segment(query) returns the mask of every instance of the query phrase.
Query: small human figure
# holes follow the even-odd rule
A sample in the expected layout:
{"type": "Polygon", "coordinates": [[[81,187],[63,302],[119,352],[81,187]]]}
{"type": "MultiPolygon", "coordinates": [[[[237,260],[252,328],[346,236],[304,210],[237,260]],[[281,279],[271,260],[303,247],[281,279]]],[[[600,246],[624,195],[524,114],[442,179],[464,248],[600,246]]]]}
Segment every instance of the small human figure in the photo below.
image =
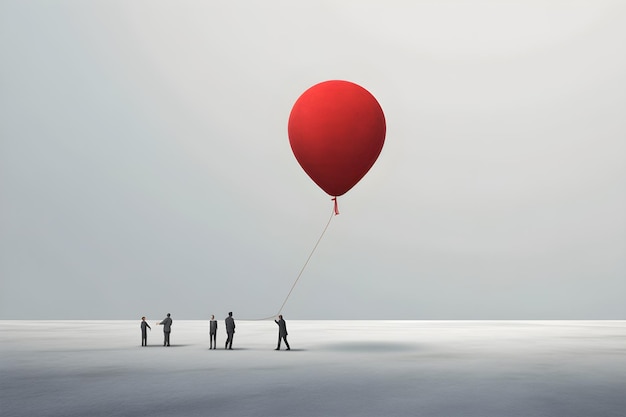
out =
{"type": "Polygon", "coordinates": [[[225,320],[225,324],[227,335],[227,339],[225,345],[225,349],[227,349],[232,350],[233,336],[234,338],[235,328],[235,324],[234,320],[232,316],[232,312],[228,312],[228,316],[225,320]]]}
{"type": "Polygon", "coordinates": [[[275,320],[275,323],[279,326],[278,345],[276,349],[274,350],[280,350],[281,342],[281,340],[284,340],[286,346],[286,350],[290,350],[290,348],[289,344],[287,340],[287,334],[288,336],[285,320],[284,320],[282,315],[278,315],[279,320],[275,320]]]}
{"type": "Polygon", "coordinates": [[[167,317],[157,325],[163,325],[164,338],[164,342],[163,346],[170,346],[170,336],[171,330],[172,320],[170,316],[170,313],[167,313],[167,317]]]}
{"type": "Polygon", "coordinates": [[[147,329],[152,329],[146,321],[146,317],[145,316],[140,319],[142,320],[140,324],[142,335],[142,346],[147,346],[147,329]]]}
{"type": "Polygon", "coordinates": [[[218,325],[217,320],[214,319],[214,315],[211,315],[211,318],[209,324],[210,347],[210,349],[216,349],[216,337],[217,329],[218,325]]]}

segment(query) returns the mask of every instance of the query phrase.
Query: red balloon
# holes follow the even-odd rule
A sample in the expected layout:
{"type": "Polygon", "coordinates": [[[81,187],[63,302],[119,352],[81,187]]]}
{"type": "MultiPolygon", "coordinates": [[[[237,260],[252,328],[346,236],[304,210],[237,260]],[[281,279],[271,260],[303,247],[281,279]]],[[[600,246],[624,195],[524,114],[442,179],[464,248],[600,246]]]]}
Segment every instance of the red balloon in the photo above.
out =
{"type": "Polygon", "coordinates": [[[344,194],[360,181],[374,164],[382,149],[385,137],[386,127],[383,111],[374,96],[359,85],[347,81],[333,80],[316,84],[304,92],[293,105],[288,124],[288,132],[291,148],[299,164],[314,182],[328,194],[336,197],[344,194]]]}

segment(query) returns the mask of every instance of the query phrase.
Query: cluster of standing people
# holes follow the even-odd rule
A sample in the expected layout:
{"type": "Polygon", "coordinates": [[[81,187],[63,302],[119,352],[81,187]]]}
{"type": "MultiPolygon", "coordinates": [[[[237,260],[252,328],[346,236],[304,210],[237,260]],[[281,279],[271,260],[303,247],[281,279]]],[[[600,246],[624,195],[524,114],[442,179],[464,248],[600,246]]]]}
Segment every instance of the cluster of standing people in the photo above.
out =
{"type": "MultiPolygon", "coordinates": [[[[235,322],[231,312],[229,312],[225,322],[227,337],[225,344],[225,349],[232,350],[233,341],[235,330],[235,322]]],[[[280,350],[281,341],[285,341],[286,349],[290,351],[290,346],[287,340],[287,330],[285,321],[282,315],[278,315],[278,320],[275,321],[279,328],[278,343],[276,350],[280,350]]],[[[164,339],[163,346],[170,346],[170,336],[172,323],[171,314],[167,312],[167,317],[156,325],[163,325],[164,339]]],[[[209,327],[210,349],[216,349],[216,340],[218,324],[213,314],[209,322],[209,327]]],[[[140,324],[142,335],[142,346],[147,346],[147,333],[148,329],[151,329],[144,315],[140,324]]]]}
{"type": "MultiPolygon", "coordinates": [[[[232,346],[235,330],[235,324],[234,320],[232,316],[232,312],[228,312],[228,316],[225,320],[225,325],[226,329],[227,337],[225,344],[225,349],[232,350],[232,346]]],[[[216,349],[216,337],[218,325],[213,314],[209,323],[210,349],[216,349]]]]}
{"type": "MultiPolygon", "coordinates": [[[[170,336],[172,323],[171,314],[167,312],[167,317],[159,323],[155,325],[163,325],[164,338],[163,346],[170,346],[170,336]]],[[[146,319],[145,315],[141,320],[140,326],[142,334],[142,346],[147,346],[147,333],[148,329],[152,330],[146,319]]]]}

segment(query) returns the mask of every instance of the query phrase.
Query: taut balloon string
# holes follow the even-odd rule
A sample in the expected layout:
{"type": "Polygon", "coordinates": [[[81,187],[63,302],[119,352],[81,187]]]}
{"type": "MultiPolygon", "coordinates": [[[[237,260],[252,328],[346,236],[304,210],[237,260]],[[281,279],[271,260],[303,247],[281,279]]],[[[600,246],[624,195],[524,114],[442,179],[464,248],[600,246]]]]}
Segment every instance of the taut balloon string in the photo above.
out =
{"type": "Polygon", "coordinates": [[[334,209],[329,219],[321,234],[303,266],[300,271],[289,292],[286,297],[277,314],[278,315],[281,313],[290,296],[309,262],[316,250],[325,233],[329,226],[332,219],[337,214],[334,209]]]}
{"type": "Polygon", "coordinates": [[[258,319],[246,319],[244,320],[255,321],[268,320],[273,318],[281,313],[283,309],[290,297],[295,287],[300,279],[308,264],[320,243],[328,228],[333,217],[339,213],[336,210],[336,199],[332,199],[335,200],[335,207],[322,232],[298,274],[289,291],[278,311],[275,315],[262,318],[258,319]]]}

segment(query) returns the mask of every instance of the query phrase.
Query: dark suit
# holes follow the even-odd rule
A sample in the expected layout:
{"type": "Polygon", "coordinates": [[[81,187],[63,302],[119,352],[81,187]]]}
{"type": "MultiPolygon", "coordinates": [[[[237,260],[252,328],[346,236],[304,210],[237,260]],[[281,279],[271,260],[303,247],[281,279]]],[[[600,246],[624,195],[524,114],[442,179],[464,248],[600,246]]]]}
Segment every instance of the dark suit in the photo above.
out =
{"type": "Polygon", "coordinates": [[[147,329],[150,328],[151,330],[151,328],[146,321],[142,320],[141,322],[142,340],[142,346],[147,346],[147,329]]]}
{"type": "Polygon", "coordinates": [[[170,336],[171,330],[172,320],[170,317],[166,317],[160,324],[164,326],[163,328],[164,336],[164,346],[170,346],[170,336]]]}
{"type": "Polygon", "coordinates": [[[210,348],[216,347],[216,336],[218,325],[217,320],[210,320],[209,325],[210,344],[210,348]]]}
{"type": "Polygon", "coordinates": [[[232,316],[230,316],[225,319],[225,323],[227,335],[227,341],[226,339],[225,349],[232,349],[233,337],[234,337],[235,329],[235,324],[234,320],[232,316]]]}
{"type": "Polygon", "coordinates": [[[287,334],[288,336],[285,320],[281,318],[282,319],[276,320],[275,321],[278,326],[279,326],[279,330],[278,343],[277,350],[280,349],[281,341],[283,339],[288,350],[290,350],[290,347],[287,341],[287,334]]]}

